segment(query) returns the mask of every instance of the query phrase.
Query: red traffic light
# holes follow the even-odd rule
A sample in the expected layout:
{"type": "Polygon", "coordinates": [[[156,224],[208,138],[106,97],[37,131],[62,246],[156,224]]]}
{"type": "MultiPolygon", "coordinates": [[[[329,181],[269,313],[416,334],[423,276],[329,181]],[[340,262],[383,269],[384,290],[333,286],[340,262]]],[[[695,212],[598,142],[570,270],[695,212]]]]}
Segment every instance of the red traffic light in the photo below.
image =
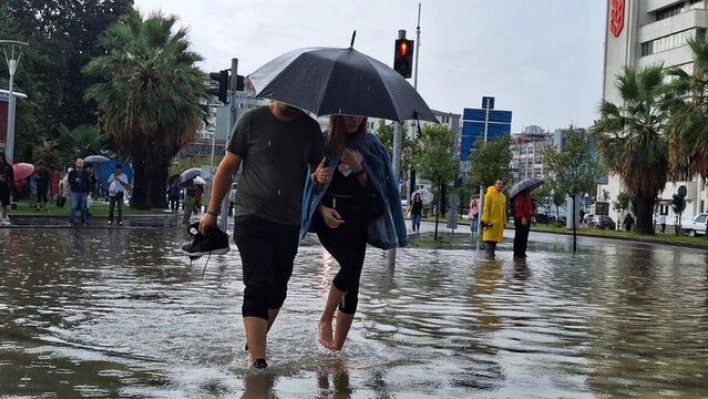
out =
{"type": "Polygon", "coordinates": [[[407,41],[403,40],[405,41],[401,41],[399,45],[398,50],[399,55],[403,57],[407,56],[409,50],[407,41]]]}
{"type": "Polygon", "coordinates": [[[394,69],[405,78],[410,78],[413,67],[413,50],[414,41],[406,39],[397,39],[395,42],[394,65],[394,69]]]}

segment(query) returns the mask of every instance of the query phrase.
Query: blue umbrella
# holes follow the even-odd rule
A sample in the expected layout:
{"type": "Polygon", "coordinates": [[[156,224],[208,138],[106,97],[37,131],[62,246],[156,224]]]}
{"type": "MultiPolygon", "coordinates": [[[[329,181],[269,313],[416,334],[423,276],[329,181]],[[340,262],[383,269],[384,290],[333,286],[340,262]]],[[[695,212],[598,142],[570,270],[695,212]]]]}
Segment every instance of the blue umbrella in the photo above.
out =
{"type": "Polygon", "coordinates": [[[338,114],[374,117],[401,122],[416,119],[438,122],[431,110],[413,86],[397,72],[385,64],[351,48],[308,48],[291,51],[276,58],[249,75],[249,79],[256,89],[256,96],[283,102],[319,116],[338,114]]]}

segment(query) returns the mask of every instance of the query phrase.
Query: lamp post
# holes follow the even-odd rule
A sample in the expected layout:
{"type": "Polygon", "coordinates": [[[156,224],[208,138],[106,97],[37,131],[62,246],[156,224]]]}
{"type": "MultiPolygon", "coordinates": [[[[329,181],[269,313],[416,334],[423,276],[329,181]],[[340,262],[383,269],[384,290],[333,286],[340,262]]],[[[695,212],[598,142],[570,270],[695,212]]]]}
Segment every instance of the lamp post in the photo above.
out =
{"type": "Polygon", "coordinates": [[[14,77],[21,58],[24,48],[28,47],[28,43],[24,42],[8,40],[0,40],[0,45],[3,49],[9,72],[9,82],[8,93],[9,91],[8,106],[7,135],[6,148],[5,152],[8,163],[13,163],[14,153],[15,113],[15,97],[13,93],[14,85],[14,77]]]}

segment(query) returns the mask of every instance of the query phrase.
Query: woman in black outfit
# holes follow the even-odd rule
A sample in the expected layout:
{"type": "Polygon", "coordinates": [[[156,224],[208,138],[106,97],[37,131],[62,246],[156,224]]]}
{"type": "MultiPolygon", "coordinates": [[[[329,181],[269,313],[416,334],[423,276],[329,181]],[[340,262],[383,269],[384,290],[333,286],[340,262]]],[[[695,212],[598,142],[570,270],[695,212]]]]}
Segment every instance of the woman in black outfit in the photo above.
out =
{"type": "Polygon", "coordinates": [[[340,270],[332,282],[326,305],[318,325],[319,342],[328,349],[340,350],[345,342],[357,308],[359,283],[367,246],[367,228],[371,217],[371,197],[368,177],[362,166],[365,161],[360,153],[347,147],[353,139],[367,139],[366,118],[353,116],[330,116],[327,149],[329,156],[340,160],[334,171],[333,177],[317,210],[323,222],[317,233],[319,240],[328,252],[336,259],[340,266],[340,270]],[[336,327],[333,332],[332,324],[337,308],[336,327]]]}
{"type": "Polygon", "coordinates": [[[413,232],[419,232],[422,215],[423,206],[423,202],[420,193],[415,193],[409,212],[411,219],[412,228],[413,232]]]}

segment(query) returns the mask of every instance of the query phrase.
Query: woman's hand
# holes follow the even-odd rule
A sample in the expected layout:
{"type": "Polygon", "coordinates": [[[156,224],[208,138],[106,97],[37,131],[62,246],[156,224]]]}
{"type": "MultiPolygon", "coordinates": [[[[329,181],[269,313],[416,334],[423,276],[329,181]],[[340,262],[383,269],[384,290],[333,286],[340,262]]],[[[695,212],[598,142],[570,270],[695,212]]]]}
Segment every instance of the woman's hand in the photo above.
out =
{"type": "Polygon", "coordinates": [[[341,224],[345,222],[334,208],[324,206],[320,206],[320,213],[322,216],[326,225],[332,229],[336,229],[341,224]]]}
{"type": "Polygon", "coordinates": [[[361,163],[361,157],[360,153],[350,150],[352,149],[345,148],[341,156],[341,161],[350,167],[354,173],[360,172],[363,169],[361,163]]]}

